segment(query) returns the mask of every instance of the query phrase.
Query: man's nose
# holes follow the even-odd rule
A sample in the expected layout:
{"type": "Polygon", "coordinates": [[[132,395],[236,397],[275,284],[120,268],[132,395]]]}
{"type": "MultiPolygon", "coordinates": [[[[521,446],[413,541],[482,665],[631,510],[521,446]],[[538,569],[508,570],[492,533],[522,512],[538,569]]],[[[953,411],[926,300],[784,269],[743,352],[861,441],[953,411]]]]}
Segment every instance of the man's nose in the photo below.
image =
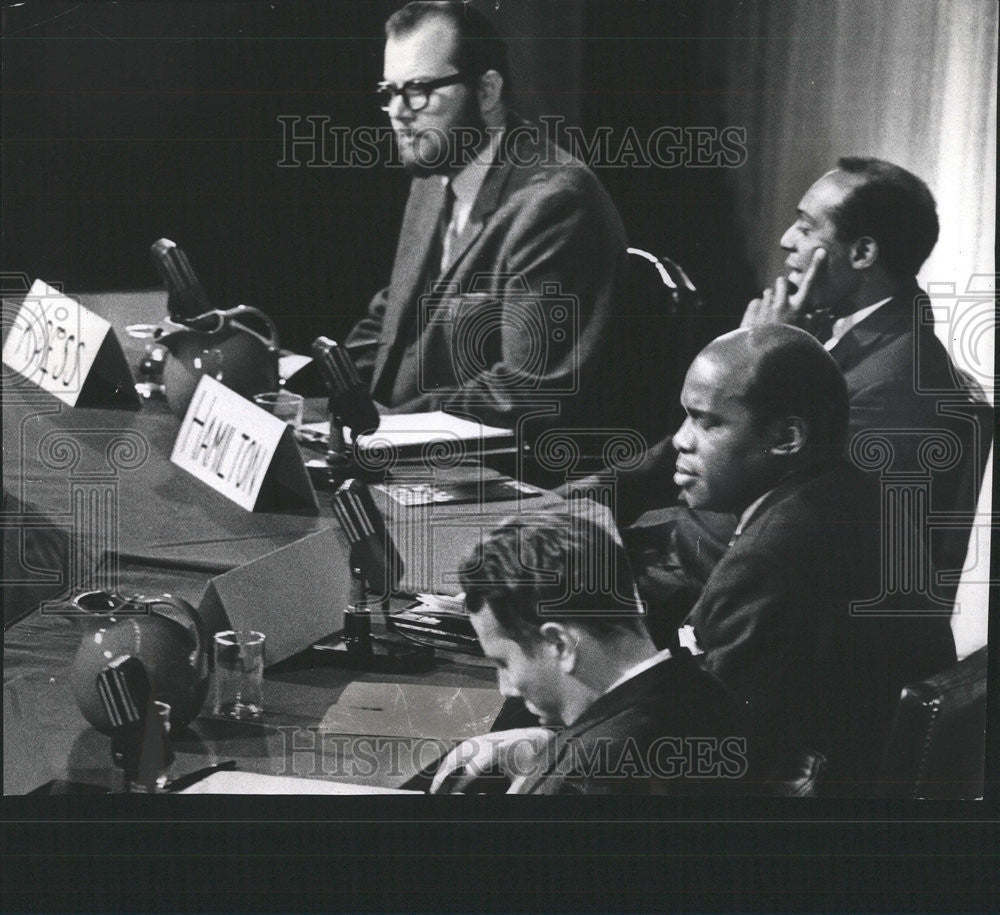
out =
{"type": "Polygon", "coordinates": [[[514,686],[510,683],[509,679],[502,671],[498,671],[498,690],[504,698],[518,698],[520,694],[514,686]]]}
{"type": "Polygon", "coordinates": [[[393,95],[388,108],[388,116],[394,121],[400,121],[408,124],[414,118],[414,113],[411,108],[407,105],[404,97],[401,92],[393,95]]]}
{"type": "Polygon", "coordinates": [[[672,437],[672,444],[676,451],[681,452],[689,451],[691,446],[690,425],[690,418],[685,418],[681,425],[672,437]]]}
{"type": "Polygon", "coordinates": [[[781,248],[787,251],[793,250],[795,246],[795,237],[794,226],[789,226],[785,231],[781,238],[779,243],[781,248]]]}

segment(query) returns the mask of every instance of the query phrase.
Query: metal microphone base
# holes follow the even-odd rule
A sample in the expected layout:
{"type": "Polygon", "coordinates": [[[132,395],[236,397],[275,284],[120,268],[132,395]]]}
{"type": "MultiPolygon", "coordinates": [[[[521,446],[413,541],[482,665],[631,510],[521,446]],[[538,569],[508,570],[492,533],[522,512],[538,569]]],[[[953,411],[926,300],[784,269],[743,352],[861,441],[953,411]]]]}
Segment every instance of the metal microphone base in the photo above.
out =
{"type": "Polygon", "coordinates": [[[428,669],[434,662],[434,652],[433,647],[418,645],[394,633],[374,634],[359,638],[346,635],[342,632],[313,646],[314,650],[322,653],[323,662],[348,669],[383,672],[416,672],[428,669]]]}

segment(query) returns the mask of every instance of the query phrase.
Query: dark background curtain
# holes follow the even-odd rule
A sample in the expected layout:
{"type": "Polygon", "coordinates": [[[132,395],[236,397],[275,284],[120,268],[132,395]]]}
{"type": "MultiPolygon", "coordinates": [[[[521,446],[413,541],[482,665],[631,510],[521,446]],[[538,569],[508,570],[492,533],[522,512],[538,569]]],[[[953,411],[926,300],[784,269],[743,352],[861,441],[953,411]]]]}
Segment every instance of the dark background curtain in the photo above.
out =
{"type": "MultiPolygon", "coordinates": [[[[406,192],[406,178],[399,168],[306,166],[282,168],[282,116],[321,116],[332,129],[385,128],[370,91],[381,75],[384,20],[398,2],[201,2],[59,3],[28,0],[3,12],[3,270],[61,283],[68,292],[157,285],[147,247],[163,235],[182,245],[218,305],[254,304],[274,315],[288,344],[302,349],[319,332],[341,337],[388,275],[406,192]]],[[[777,241],[805,187],[845,153],[875,154],[900,162],[926,179],[938,197],[943,236],[921,279],[957,293],[943,299],[941,334],[955,342],[955,359],[992,383],[992,304],[957,307],[970,282],[992,284],[995,206],[997,5],[979,0],[681,0],[677,2],[528,0],[476,1],[510,39],[517,109],[526,116],[555,115],[590,139],[606,131],[609,141],[593,164],[623,213],[632,243],[679,259],[702,289],[719,331],[732,325],[747,299],[772,279],[782,260],[777,241]],[[745,129],[747,157],[735,167],[638,164],[621,145],[631,131],[643,142],[660,127],[684,129],[745,129]]]]}
{"type": "MultiPolygon", "coordinates": [[[[370,91],[381,76],[384,21],[397,2],[42,4],[30,1],[4,11],[4,269],[62,284],[67,291],[152,287],[158,283],[147,248],[163,235],[183,246],[213,299],[221,305],[254,304],[274,315],[288,344],[301,349],[319,332],[341,337],[388,276],[406,194],[406,175],[377,161],[366,167],[309,167],[310,150],[295,148],[299,166],[281,168],[283,117],[325,117],[324,127],[351,130],[388,126],[370,91]]],[[[726,326],[755,285],[736,233],[726,169],[633,167],[618,162],[618,148],[629,127],[642,139],[659,126],[715,125],[723,115],[723,75],[699,43],[706,9],[702,3],[580,3],[505,1],[482,5],[510,40],[516,109],[525,117],[558,116],[564,126],[609,133],[595,166],[623,213],[633,244],[669,254],[687,267],[726,326]]],[[[314,129],[304,120],[294,127],[299,136],[314,129]]]]}

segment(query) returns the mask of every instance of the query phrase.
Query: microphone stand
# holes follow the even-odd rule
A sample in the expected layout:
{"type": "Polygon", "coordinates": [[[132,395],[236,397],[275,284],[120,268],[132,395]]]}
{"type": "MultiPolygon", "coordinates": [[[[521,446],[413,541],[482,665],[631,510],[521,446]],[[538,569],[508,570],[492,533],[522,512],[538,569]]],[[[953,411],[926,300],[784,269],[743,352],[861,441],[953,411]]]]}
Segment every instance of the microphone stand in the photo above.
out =
{"type": "Polygon", "coordinates": [[[335,488],[354,475],[354,462],[345,440],[344,431],[344,423],[337,413],[334,402],[335,396],[331,393],[328,399],[329,428],[328,445],[326,460],[328,471],[328,481],[331,487],[335,488]]]}
{"type": "Polygon", "coordinates": [[[434,653],[433,647],[415,643],[397,632],[393,625],[390,610],[390,599],[387,594],[377,599],[370,591],[368,582],[355,556],[356,545],[351,547],[351,596],[344,615],[344,628],[331,638],[315,645],[315,649],[323,651],[331,661],[339,666],[370,671],[399,672],[423,670],[432,664],[434,653]],[[383,632],[372,633],[372,605],[379,603],[383,632]]]}

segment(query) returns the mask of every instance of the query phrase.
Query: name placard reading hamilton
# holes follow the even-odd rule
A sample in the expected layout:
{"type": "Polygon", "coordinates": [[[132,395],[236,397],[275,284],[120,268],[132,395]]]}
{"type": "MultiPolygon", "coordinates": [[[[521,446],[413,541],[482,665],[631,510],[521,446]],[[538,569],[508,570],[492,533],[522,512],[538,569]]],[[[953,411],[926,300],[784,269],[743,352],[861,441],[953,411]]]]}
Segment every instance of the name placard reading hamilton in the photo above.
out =
{"type": "Polygon", "coordinates": [[[289,426],[208,375],[201,378],[181,425],[171,456],[171,461],[247,511],[309,508],[318,513],[318,503],[300,451],[289,426]]]}
{"type": "MultiPolygon", "coordinates": [[[[58,398],[71,407],[81,406],[138,407],[140,403],[124,354],[109,322],[85,308],[78,302],[38,279],[32,285],[7,331],[2,354],[3,363],[25,379],[58,398]]],[[[15,383],[9,379],[5,382],[9,388],[15,383]]]]}

